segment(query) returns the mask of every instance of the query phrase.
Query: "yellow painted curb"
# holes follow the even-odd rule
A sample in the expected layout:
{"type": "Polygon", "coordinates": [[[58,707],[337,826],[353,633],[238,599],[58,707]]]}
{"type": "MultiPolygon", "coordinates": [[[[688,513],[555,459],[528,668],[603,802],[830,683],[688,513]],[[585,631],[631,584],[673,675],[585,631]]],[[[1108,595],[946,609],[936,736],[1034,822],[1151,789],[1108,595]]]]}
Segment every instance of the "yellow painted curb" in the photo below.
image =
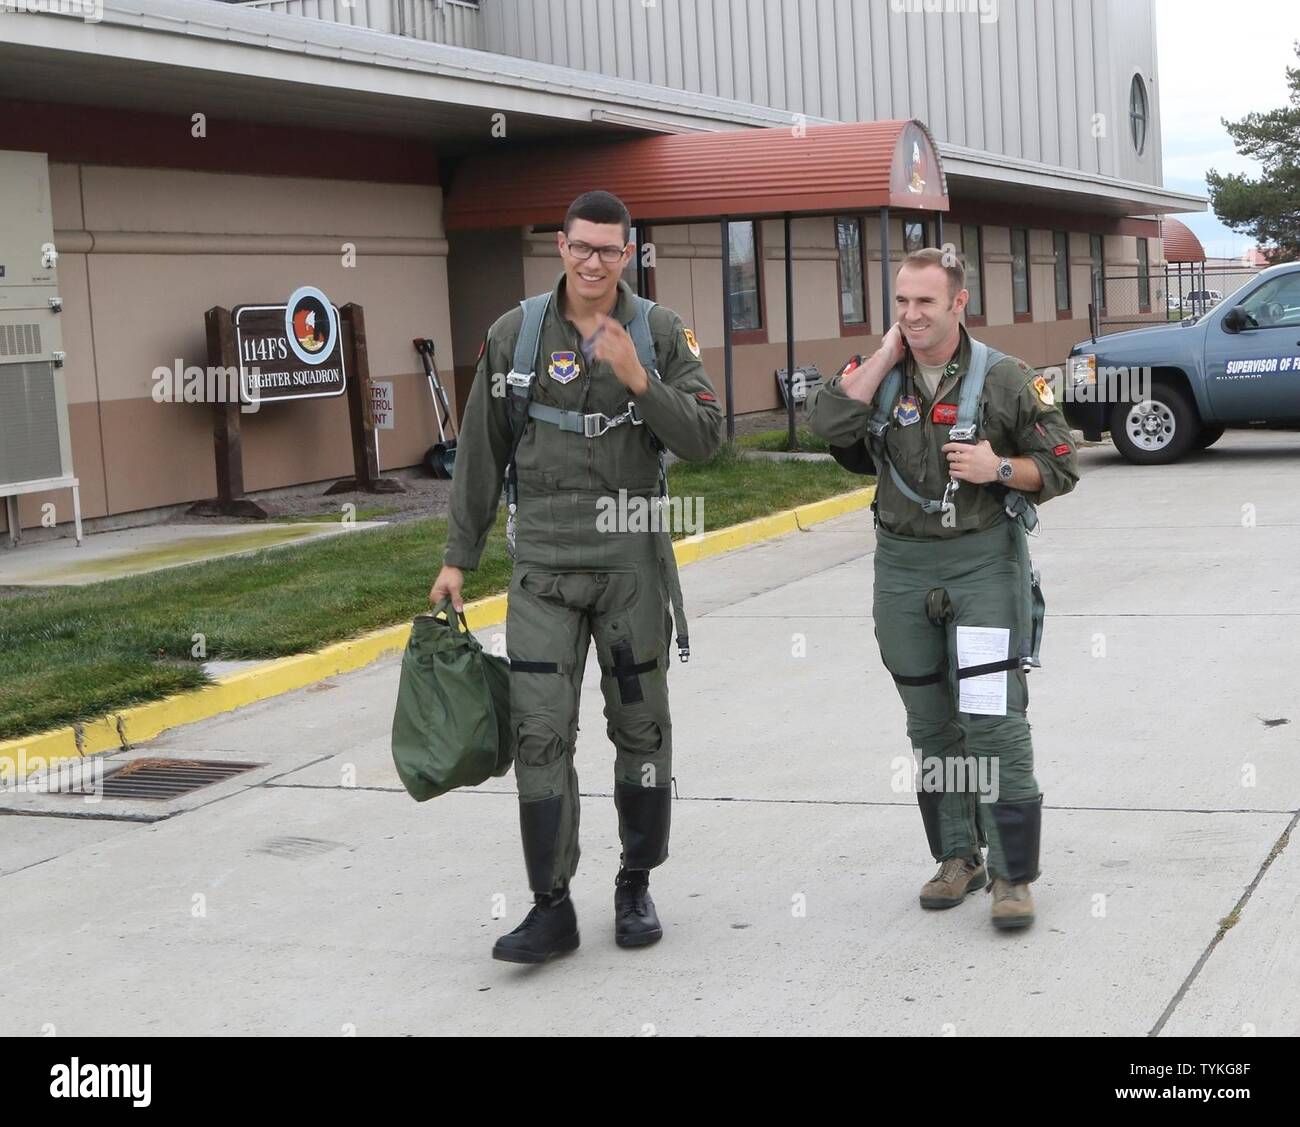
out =
{"type": "MultiPolygon", "coordinates": [[[[150,740],[170,728],[188,724],[316,683],[330,676],[359,669],[384,656],[405,650],[411,624],[399,624],[325,647],[321,651],[274,660],[220,678],[211,686],[125,709],[96,720],[0,743],[0,787],[64,760],[118,750],[150,740]]],[[[686,565],[819,523],[869,506],[876,490],[873,486],[675,542],[674,548],[679,565],[686,565]]],[[[506,618],[506,594],[499,594],[470,603],[464,608],[469,627],[476,630],[500,624],[506,618]]]]}

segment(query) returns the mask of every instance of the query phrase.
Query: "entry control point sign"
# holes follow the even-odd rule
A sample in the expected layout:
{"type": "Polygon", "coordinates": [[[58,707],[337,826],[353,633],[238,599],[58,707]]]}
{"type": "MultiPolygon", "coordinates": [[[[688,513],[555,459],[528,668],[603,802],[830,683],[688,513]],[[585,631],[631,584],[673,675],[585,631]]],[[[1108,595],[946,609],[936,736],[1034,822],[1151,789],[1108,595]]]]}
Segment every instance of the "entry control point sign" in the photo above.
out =
{"type": "Polygon", "coordinates": [[[346,388],[339,312],[320,289],[306,285],[295,290],[285,305],[241,305],[232,310],[240,365],[240,392],[243,402],[272,402],[342,395],[346,388]]]}

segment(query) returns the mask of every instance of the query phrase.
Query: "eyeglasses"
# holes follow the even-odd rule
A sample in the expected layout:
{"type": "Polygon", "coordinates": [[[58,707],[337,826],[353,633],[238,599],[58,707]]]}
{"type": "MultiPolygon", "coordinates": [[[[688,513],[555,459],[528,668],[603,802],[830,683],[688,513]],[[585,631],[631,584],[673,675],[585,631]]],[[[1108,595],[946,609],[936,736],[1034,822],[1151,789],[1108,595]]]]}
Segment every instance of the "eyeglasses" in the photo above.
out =
{"type": "Polygon", "coordinates": [[[579,264],[585,263],[593,253],[597,253],[601,261],[607,264],[614,264],[622,258],[625,248],[617,246],[609,246],[595,247],[583,242],[566,242],[566,250],[573,259],[579,264]]]}

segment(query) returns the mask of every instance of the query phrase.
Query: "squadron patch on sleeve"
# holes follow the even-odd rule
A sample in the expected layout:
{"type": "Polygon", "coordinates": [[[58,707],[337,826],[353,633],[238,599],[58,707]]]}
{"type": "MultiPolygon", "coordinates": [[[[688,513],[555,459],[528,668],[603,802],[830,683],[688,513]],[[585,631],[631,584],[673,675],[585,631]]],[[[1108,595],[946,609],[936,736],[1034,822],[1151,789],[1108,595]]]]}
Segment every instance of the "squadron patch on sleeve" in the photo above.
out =
{"type": "Polygon", "coordinates": [[[1044,377],[1040,376],[1034,379],[1032,386],[1040,402],[1047,407],[1055,407],[1055,402],[1054,395],[1051,388],[1044,377]]]}
{"type": "Polygon", "coordinates": [[[714,395],[703,392],[696,393],[696,397],[699,401],[706,402],[715,402],[716,400],[714,395]]]}
{"type": "Polygon", "coordinates": [[[1069,444],[1064,444],[1064,443],[1055,447],[1053,452],[1055,456],[1060,457],[1067,455],[1071,452],[1071,448],[1069,444]]]}
{"type": "Polygon", "coordinates": [[[688,348],[696,359],[701,359],[701,350],[699,344],[695,335],[691,329],[683,327],[683,335],[688,348]]]}
{"type": "Polygon", "coordinates": [[[485,337],[481,344],[480,349],[478,355],[476,359],[476,363],[481,360],[485,352],[486,348],[486,339],[485,337]]]}

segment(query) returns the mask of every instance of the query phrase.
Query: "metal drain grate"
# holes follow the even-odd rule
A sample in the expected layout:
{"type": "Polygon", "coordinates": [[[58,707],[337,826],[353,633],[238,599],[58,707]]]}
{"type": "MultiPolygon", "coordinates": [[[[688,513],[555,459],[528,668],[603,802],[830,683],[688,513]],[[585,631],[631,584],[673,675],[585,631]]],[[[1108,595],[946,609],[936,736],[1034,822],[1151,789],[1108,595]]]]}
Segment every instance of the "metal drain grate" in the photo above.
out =
{"type": "Polygon", "coordinates": [[[215,761],[153,759],[139,759],[105,776],[97,789],[93,783],[85,783],[79,788],[61,792],[80,795],[97,791],[103,798],[146,799],[169,799],[184,795],[205,786],[253,769],[260,764],[215,761]]]}

